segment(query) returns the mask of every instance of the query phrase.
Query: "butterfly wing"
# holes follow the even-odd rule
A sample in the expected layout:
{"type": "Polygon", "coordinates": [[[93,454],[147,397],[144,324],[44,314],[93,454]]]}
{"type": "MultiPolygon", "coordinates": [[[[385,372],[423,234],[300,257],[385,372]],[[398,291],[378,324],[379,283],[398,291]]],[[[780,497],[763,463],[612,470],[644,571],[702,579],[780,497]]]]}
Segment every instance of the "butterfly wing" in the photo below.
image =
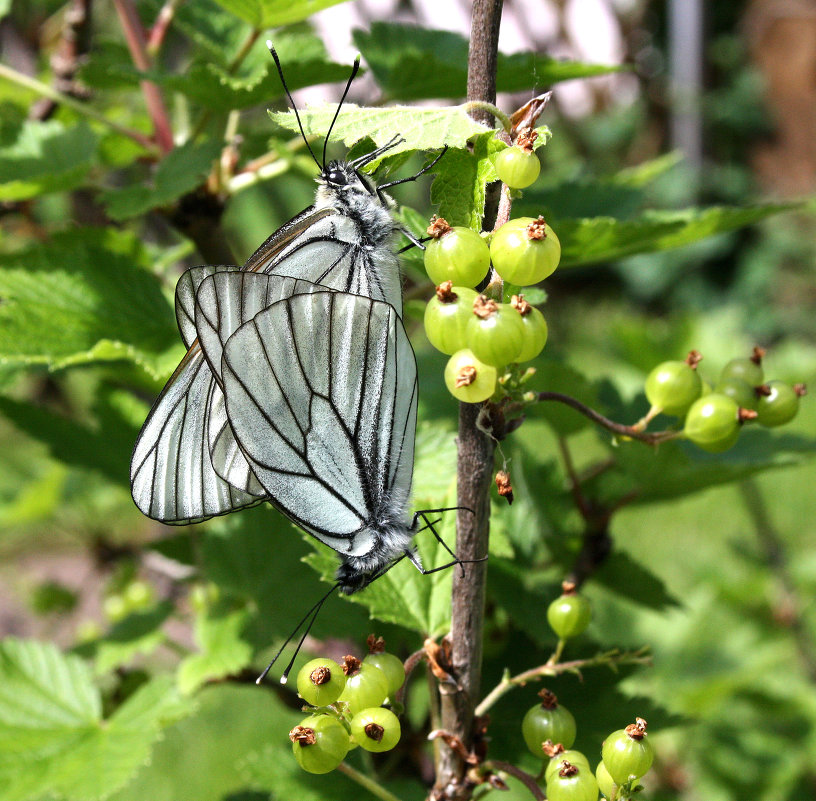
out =
{"type": "Polygon", "coordinates": [[[192,348],[198,336],[195,326],[195,300],[196,294],[203,280],[209,276],[221,272],[236,272],[243,269],[235,265],[218,265],[216,266],[198,266],[186,270],[178,280],[175,292],[175,309],[177,324],[186,348],[192,348]]]}
{"type": "Polygon", "coordinates": [[[376,524],[385,506],[407,503],[412,477],[417,395],[415,358],[401,321],[391,305],[344,293],[319,292],[309,295],[296,295],[273,304],[236,330],[227,340],[223,350],[222,371],[227,409],[231,426],[251,468],[275,505],[302,527],[345,556],[366,555],[377,545],[370,527],[376,524]]]}

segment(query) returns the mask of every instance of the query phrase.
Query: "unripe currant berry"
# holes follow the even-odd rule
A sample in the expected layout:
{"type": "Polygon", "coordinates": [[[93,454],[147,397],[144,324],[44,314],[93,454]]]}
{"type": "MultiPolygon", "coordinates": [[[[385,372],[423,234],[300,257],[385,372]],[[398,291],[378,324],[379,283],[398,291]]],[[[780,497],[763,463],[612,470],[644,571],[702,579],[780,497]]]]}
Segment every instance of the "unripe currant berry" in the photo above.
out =
{"type": "Polygon", "coordinates": [[[540,163],[533,150],[533,145],[538,135],[534,130],[528,129],[517,137],[513,145],[500,151],[494,159],[494,167],[498,176],[509,188],[522,189],[534,183],[540,172],[540,163]]]}
{"type": "Polygon", "coordinates": [[[382,752],[392,750],[399,741],[401,733],[400,721],[393,712],[383,707],[373,707],[361,711],[354,715],[350,723],[352,737],[363,749],[372,752],[382,752]]]}
{"type": "Polygon", "coordinates": [[[615,731],[606,738],[602,748],[602,759],[607,771],[614,782],[619,785],[642,777],[651,767],[653,759],[653,750],[646,733],[647,722],[641,718],[637,718],[636,723],[628,725],[625,729],[615,731]]]}
{"type": "Polygon", "coordinates": [[[478,295],[474,290],[463,287],[453,286],[451,281],[445,281],[436,288],[435,296],[429,301],[425,309],[424,324],[427,337],[433,346],[443,353],[450,355],[467,346],[466,334],[467,326],[472,316],[473,303],[478,295]]]}
{"type": "Polygon", "coordinates": [[[541,703],[531,707],[525,715],[522,722],[522,733],[529,750],[536,756],[540,758],[547,758],[542,748],[543,743],[548,740],[554,743],[560,743],[566,748],[571,747],[574,742],[576,734],[576,725],[573,717],[569,710],[558,704],[557,698],[550,690],[543,689],[538,694],[541,699],[541,703]]]}
{"type": "Polygon", "coordinates": [[[549,757],[549,761],[546,766],[544,778],[545,782],[549,782],[554,773],[561,769],[565,761],[582,769],[590,770],[589,762],[586,756],[582,752],[571,749],[564,749],[561,744],[553,745],[550,741],[546,741],[542,748],[545,755],[549,757]]]}
{"type": "Polygon", "coordinates": [[[758,388],[757,421],[765,427],[775,427],[790,422],[796,415],[798,411],[800,398],[806,394],[806,388],[804,384],[798,384],[791,386],[783,382],[774,380],[767,383],[758,388]]]}
{"type": "Polygon", "coordinates": [[[562,585],[563,594],[549,605],[547,612],[547,619],[552,629],[560,639],[566,639],[577,636],[585,631],[591,621],[591,606],[588,599],[577,593],[574,582],[565,581],[562,585]]]}
{"type": "Polygon", "coordinates": [[[526,301],[522,295],[513,295],[510,303],[520,314],[524,331],[521,351],[515,359],[520,363],[531,360],[540,354],[546,343],[548,335],[548,326],[542,313],[526,301]]]}
{"type": "Polygon", "coordinates": [[[599,791],[596,779],[588,765],[586,767],[564,762],[557,771],[553,773],[546,784],[548,801],[597,801],[599,791]]]}
{"type": "Polygon", "coordinates": [[[508,221],[491,236],[490,253],[495,269],[504,280],[523,286],[533,285],[547,277],[557,268],[561,254],[560,242],[550,226],[540,216],[536,219],[523,217],[508,221]]]}
{"type": "Polygon", "coordinates": [[[426,246],[424,257],[426,272],[436,286],[449,280],[457,286],[474,287],[485,277],[489,268],[490,254],[487,244],[478,233],[469,228],[458,226],[452,227],[442,218],[433,217],[426,232],[433,238],[426,246]]]}
{"type": "Polygon", "coordinates": [[[356,714],[360,710],[381,705],[388,695],[388,682],[386,676],[375,664],[365,663],[353,656],[347,654],[342,661],[342,666],[346,679],[345,687],[337,700],[347,704],[352,715],[356,714]]]}
{"type": "Polygon", "coordinates": [[[314,706],[326,706],[335,702],[340,696],[346,684],[346,678],[340,665],[331,659],[321,658],[309,661],[298,672],[296,683],[298,693],[304,701],[314,706]]]}
{"type": "Polygon", "coordinates": [[[735,377],[720,378],[720,380],[714,389],[715,392],[729,397],[735,401],[740,408],[756,410],[758,406],[759,400],[756,389],[742,379],[735,377]]]}
{"type": "Polygon", "coordinates": [[[363,661],[374,665],[380,669],[386,677],[388,686],[388,697],[393,700],[394,696],[402,686],[405,680],[405,669],[402,661],[394,655],[385,651],[385,642],[383,638],[369,635],[367,642],[369,649],[369,653],[363,661]]]}
{"type": "Polygon", "coordinates": [[[337,719],[324,715],[315,715],[305,719],[289,733],[295,759],[305,771],[315,774],[323,774],[334,770],[344,759],[349,749],[350,741],[349,735],[344,727],[337,719]]]}
{"type": "Polygon", "coordinates": [[[694,402],[688,411],[684,425],[684,435],[703,450],[714,453],[720,453],[731,448],[738,439],[741,420],[741,412],[736,402],[730,397],[715,392],[707,395],[694,402]]]}
{"type": "Polygon", "coordinates": [[[472,308],[472,315],[466,330],[468,346],[475,356],[484,363],[497,367],[516,361],[524,342],[525,329],[519,311],[510,304],[501,304],[480,294],[474,301],[472,308]]]}
{"type": "Polygon", "coordinates": [[[762,365],[762,360],[765,354],[765,350],[760,347],[754,347],[752,356],[748,358],[735,358],[728,362],[723,369],[720,376],[720,380],[731,378],[738,378],[744,381],[752,387],[756,387],[762,384],[764,379],[764,375],[762,365]]]}
{"type": "Polygon", "coordinates": [[[685,361],[669,361],[661,363],[650,372],[645,383],[645,394],[653,409],[672,415],[682,416],[702,393],[702,381],[696,368],[702,357],[697,351],[691,351],[685,361]]]}
{"type": "Polygon", "coordinates": [[[494,393],[497,381],[497,372],[495,367],[486,364],[477,359],[470,349],[462,349],[451,356],[445,368],[444,376],[447,389],[454,397],[463,402],[476,403],[486,400],[494,393]]]}
{"type": "Polygon", "coordinates": [[[618,786],[611,777],[603,761],[601,761],[597,766],[595,774],[600,791],[606,799],[611,799],[617,796],[618,786]]]}

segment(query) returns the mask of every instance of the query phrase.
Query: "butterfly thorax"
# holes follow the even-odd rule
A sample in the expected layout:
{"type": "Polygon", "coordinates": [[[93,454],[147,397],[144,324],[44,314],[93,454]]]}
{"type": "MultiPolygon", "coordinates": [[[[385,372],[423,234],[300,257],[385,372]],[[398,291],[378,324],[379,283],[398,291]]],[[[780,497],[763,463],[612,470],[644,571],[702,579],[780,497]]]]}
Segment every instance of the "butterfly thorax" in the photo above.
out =
{"type": "Polygon", "coordinates": [[[320,177],[315,206],[316,209],[328,207],[334,208],[338,213],[353,220],[358,228],[362,245],[374,248],[380,248],[389,244],[395,227],[390,211],[391,201],[384,193],[378,191],[374,183],[345,162],[331,162],[320,177]]]}
{"type": "Polygon", "coordinates": [[[368,537],[371,542],[371,548],[363,554],[357,556],[341,555],[342,563],[338,568],[335,576],[340,585],[340,592],[344,594],[352,594],[361,590],[378,577],[393,563],[413,550],[413,540],[414,532],[405,519],[405,502],[395,502],[394,497],[386,497],[381,503],[378,511],[359,536],[363,538],[368,537]]]}

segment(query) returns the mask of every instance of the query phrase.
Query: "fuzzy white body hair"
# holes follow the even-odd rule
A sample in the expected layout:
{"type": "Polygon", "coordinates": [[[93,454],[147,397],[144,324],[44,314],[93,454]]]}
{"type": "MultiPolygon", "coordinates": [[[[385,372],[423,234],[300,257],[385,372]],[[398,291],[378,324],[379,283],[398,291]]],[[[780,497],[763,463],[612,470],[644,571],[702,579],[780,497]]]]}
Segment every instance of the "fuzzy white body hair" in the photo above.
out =
{"type": "Polygon", "coordinates": [[[335,574],[343,594],[351,594],[364,588],[375,578],[379,576],[389,565],[407,554],[412,554],[412,560],[418,561],[418,556],[413,551],[413,542],[414,532],[407,520],[408,493],[401,488],[394,488],[392,492],[382,498],[375,513],[367,526],[358,535],[361,540],[370,542],[369,548],[365,553],[358,556],[340,553],[342,563],[335,574]]]}

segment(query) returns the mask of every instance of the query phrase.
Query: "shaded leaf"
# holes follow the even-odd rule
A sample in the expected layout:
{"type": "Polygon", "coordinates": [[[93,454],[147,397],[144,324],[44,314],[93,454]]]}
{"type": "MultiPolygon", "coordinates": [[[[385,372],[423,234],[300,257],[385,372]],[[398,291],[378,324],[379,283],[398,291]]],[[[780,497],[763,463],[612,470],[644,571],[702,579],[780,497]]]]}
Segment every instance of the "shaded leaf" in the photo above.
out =
{"type": "Polygon", "coordinates": [[[0,149],[0,201],[20,201],[48,193],[72,189],[82,184],[88,172],[95,162],[98,140],[97,135],[82,121],[67,128],[56,119],[45,122],[25,121],[15,142],[7,147],[0,149]]]}
{"type": "Polygon", "coordinates": [[[102,196],[102,201],[106,206],[109,216],[115,220],[122,220],[141,215],[154,208],[166,206],[203,183],[212,166],[213,161],[220,151],[220,144],[216,141],[206,141],[200,144],[187,143],[174,149],[159,163],[151,186],[137,185],[105,192],[102,196]]]}
{"type": "Polygon", "coordinates": [[[249,614],[246,608],[231,610],[216,609],[196,616],[194,633],[196,645],[200,648],[200,652],[186,657],[179,666],[177,677],[179,690],[184,694],[189,694],[207,681],[220,678],[238,672],[249,664],[253,654],[253,648],[242,639],[241,635],[247,624],[249,614]]]}
{"type": "Polygon", "coordinates": [[[95,669],[98,674],[104,674],[116,668],[129,665],[135,657],[150,654],[167,640],[161,627],[168,619],[174,610],[171,602],[164,602],[147,611],[131,614],[115,624],[104,637],[87,645],[88,650],[95,652],[95,669]]]}
{"type": "MultiPolygon", "coordinates": [[[[466,96],[469,40],[460,34],[402,24],[374,22],[368,32],[358,29],[353,32],[354,43],[360,49],[386,96],[403,100],[434,98],[461,98],[466,96]]],[[[536,87],[548,87],[560,81],[618,72],[622,67],[584,64],[558,60],[528,52],[509,55],[498,53],[497,92],[533,91],[536,87]]]]}
{"type": "Polygon", "coordinates": [[[54,234],[47,243],[34,245],[26,250],[0,257],[0,363],[24,365],[41,364],[56,369],[83,363],[124,359],[134,362],[153,379],[166,374],[169,366],[163,356],[167,348],[178,340],[172,309],[157,278],[146,270],[151,260],[140,242],[131,234],[108,229],[85,228],[54,234]]]}
{"type": "Polygon", "coordinates": [[[618,259],[639,253],[661,251],[684,246],[713,235],[728,232],[757,222],[773,215],[801,208],[800,203],[773,203],[742,208],[736,207],[715,207],[677,211],[650,211],[633,220],[620,221],[610,217],[599,217],[587,219],[553,219],[553,226],[562,245],[561,267],[571,267],[618,259]]]}

